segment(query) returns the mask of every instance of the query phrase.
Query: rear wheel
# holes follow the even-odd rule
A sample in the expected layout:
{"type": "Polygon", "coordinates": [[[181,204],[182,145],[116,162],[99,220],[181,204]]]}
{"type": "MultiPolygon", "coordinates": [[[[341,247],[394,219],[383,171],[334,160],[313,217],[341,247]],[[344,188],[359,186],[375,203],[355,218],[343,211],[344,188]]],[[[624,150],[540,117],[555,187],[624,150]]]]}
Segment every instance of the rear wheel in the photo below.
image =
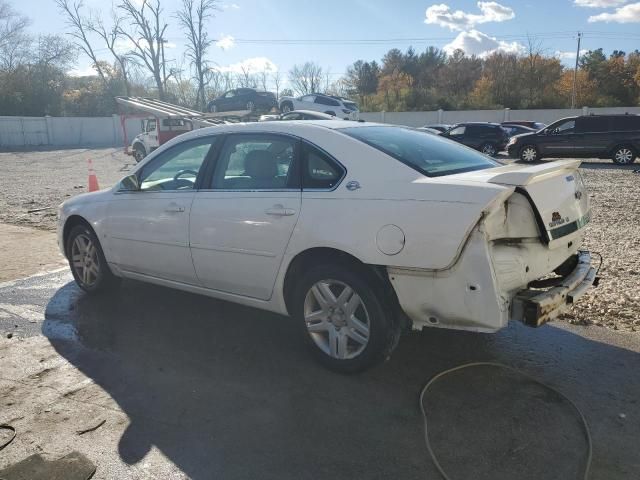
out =
{"type": "Polygon", "coordinates": [[[536,147],[532,145],[526,145],[521,148],[519,155],[520,160],[527,162],[533,162],[537,160],[539,156],[538,151],[536,147]]]}
{"type": "Polygon", "coordinates": [[[480,150],[483,154],[491,156],[495,156],[497,152],[496,146],[494,144],[487,142],[481,146],[480,150]]]}
{"type": "Polygon", "coordinates": [[[109,289],[119,283],[119,278],[113,275],[108,266],[98,239],[92,229],[85,225],[78,225],[72,229],[67,239],[66,250],[70,267],[75,280],[79,287],[90,293],[95,293],[109,289]]]}
{"type": "Polygon", "coordinates": [[[146,156],[146,152],[145,148],[141,145],[137,144],[134,148],[134,157],[136,161],[137,162],[138,162],[142,161],[145,157],[146,156]]]}
{"type": "Polygon", "coordinates": [[[344,373],[352,373],[364,370],[382,361],[388,357],[397,343],[399,332],[392,319],[389,309],[382,300],[384,296],[367,277],[339,265],[326,264],[313,267],[303,275],[294,294],[292,312],[304,327],[307,340],[316,359],[325,366],[333,370],[344,373]]]}
{"type": "Polygon", "coordinates": [[[618,164],[624,165],[633,163],[635,160],[635,153],[631,147],[626,145],[617,147],[613,152],[612,157],[613,161],[618,164]]]}

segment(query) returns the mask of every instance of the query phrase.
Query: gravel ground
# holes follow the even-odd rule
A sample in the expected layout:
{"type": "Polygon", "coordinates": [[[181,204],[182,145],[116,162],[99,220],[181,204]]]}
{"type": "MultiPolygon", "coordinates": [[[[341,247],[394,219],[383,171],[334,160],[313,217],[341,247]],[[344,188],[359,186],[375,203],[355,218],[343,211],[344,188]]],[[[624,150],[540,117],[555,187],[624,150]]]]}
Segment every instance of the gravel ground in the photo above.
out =
{"type": "Polygon", "coordinates": [[[122,148],[109,148],[93,150],[83,149],[0,152],[0,190],[4,193],[0,198],[0,222],[33,227],[46,230],[55,230],[56,224],[57,206],[67,198],[87,191],[88,173],[87,159],[91,159],[101,188],[109,187],[122,178],[135,162],[133,157],[125,155],[122,148]],[[27,211],[50,207],[33,213],[27,211]]]}
{"type": "MultiPolygon", "coordinates": [[[[632,173],[640,164],[624,167],[617,166],[608,161],[587,161],[583,165],[582,172],[591,196],[593,215],[587,232],[586,248],[603,255],[604,261],[600,274],[602,279],[599,287],[590,291],[564,318],[572,323],[593,324],[623,331],[640,331],[640,175],[632,173]]],[[[0,199],[0,222],[33,227],[46,230],[55,230],[57,205],[69,197],[86,191],[87,179],[87,159],[92,159],[100,186],[104,188],[110,186],[123,177],[135,162],[119,148],[97,150],[77,149],[0,153],[0,189],[4,194],[0,199]],[[53,208],[32,213],[27,211],[45,207],[53,208]]]]}

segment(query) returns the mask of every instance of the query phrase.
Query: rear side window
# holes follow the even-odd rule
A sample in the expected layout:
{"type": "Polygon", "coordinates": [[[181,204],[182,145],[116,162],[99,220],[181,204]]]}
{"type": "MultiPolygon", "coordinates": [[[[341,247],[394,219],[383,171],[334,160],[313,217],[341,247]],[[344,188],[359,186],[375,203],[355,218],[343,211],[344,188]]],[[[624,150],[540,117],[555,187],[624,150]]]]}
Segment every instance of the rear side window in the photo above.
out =
{"type": "Polygon", "coordinates": [[[426,135],[422,132],[401,127],[380,127],[368,126],[366,127],[354,127],[341,129],[340,131],[369,145],[383,152],[427,176],[439,176],[491,168],[500,164],[473,150],[436,135],[426,135]]]}
{"type": "Polygon", "coordinates": [[[302,148],[303,156],[303,189],[333,189],[340,181],[345,173],[344,168],[328,155],[317,148],[305,143],[302,148]]]}
{"type": "Polygon", "coordinates": [[[595,116],[591,117],[581,117],[576,120],[576,132],[592,133],[607,132],[609,129],[609,117],[602,117],[595,116]]]}
{"type": "Polygon", "coordinates": [[[632,115],[627,116],[620,116],[612,117],[612,130],[617,131],[640,131],[640,116],[632,115]]]}

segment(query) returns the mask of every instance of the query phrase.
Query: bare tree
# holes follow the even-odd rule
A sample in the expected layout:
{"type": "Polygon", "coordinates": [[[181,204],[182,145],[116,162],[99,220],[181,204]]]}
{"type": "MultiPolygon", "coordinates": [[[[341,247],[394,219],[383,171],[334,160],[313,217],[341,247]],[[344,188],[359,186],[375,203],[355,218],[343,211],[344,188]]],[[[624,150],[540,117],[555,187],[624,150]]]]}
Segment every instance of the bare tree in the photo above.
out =
{"type": "Polygon", "coordinates": [[[18,13],[4,0],[0,0],[0,49],[10,44],[20,36],[24,34],[26,28],[30,23],[28,18],[18,13]]]}
{"type": "Polygon", "coordinates": [[[312,62],[307,62],[302,65],[294,65],[292,69],[289,72],[289,81],[293,90],[298,94],[303,95],[317,92],[320,88],[322,81],[323,74],[322,69],[320,66],[312,62]]]}
{"type": "Polygon", "coordinates": [[[197,106],[203,110],[206,106],[205,90],[208,67],[205,59],[208,49],[212,44],[214,40],[209,39],[205,26],[206,19],[212,18],[214,10],[218,10],[217,0],[182,0],[181,8],[176,15],[180,25],[187,38],[187,42],[185,55],[190,61],[191,65],[195,70],[195,79],[197,83],[197,106]]]}
{"type": "Polygon", "coordinates": [[[72,2],[69,0],[55,0],[58,7],[62,10],[66,17],[66,22],[70,29],[68,33],[74,39],[74,43],[88,56],[92,63],[92,66],[96,71],[106,87],[108,83],[107,77],[102,67],[93,47],[90,42],[88,37],[91,30],[89,17],[83,15],[81,11],[84,7],[83,0],[75,0],[72,2]]]}
{"type": "Polygon", "coordinates": [[[279,70],[276,70],[272,75],[273,84],[274,84],[276,91],[276,99],[279,99],[280,93],[280,88],[282,85],[282,78],[281,74],[279,70]]]}
{"type": "Polygon", "coordinates": [[[141,61],[151,73],[155,82],[159,98],[164,101],[167,80],[172,74],[171,69],[167,76],[164,55],[164,35],[168,26],[162,18],[162,8],[159,0],[122,0],[117,8],[124,12],[126,18],[130,23],[130,30],[120,26],[118,31],[130,41],[133,48],[130,53],[141,61]]]}
{"type": "Polygon", "coordinates": [[[101,17],[93,18],[88,24],[88,29],[97,34],[105,43],[115,60],[121,71],[127,97],[131,95],[131,89],[129,75],[130,67],[135,66],[135,62],[130,53],[120,53],[116,47],[117,41],[123,37],[121,30],[122,18],[117,15],[116,12],[112,12],[112,26],[109,28],[106,27],[101,17]]]}
{"type": "Polygon", "coordinates": [[[257,80],[254,74],[252,74],[251,69],[243,64],[240,68],[240,71],[237,75],[237,83],[239,87],[246,88],[255,88],[257,85],[257,80]]]}

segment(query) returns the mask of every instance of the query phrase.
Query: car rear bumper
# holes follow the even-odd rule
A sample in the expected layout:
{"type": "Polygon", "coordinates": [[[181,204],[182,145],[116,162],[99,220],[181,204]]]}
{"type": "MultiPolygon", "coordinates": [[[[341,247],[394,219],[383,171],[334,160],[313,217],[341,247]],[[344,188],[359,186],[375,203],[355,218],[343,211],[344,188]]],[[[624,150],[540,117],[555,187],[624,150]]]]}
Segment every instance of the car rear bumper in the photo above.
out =
{"type": "Polygon", "coordinates": [[[556,318],[577,300],[593,285],[597,286],[596,268],[592,266],[591,254],[587,251],[581,251],[576,254],[577,260],[574,269],[565,277],[560,279],[559,283],[545,290],[533,288],[522,290],[516,294],[512,301],[511,314],[511,319],[521,321],[529,326],[536,327],[556,318]]]}

